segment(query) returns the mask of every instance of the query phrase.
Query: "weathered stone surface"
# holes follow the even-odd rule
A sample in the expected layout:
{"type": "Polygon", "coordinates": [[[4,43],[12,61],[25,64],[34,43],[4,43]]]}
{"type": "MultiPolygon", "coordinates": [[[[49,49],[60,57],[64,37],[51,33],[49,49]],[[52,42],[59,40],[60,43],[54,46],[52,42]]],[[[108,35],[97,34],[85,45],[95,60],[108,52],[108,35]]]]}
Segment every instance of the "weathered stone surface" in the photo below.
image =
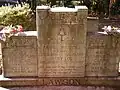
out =
{"type": "Polygon", "coordinates": [[[3,49],[3,60],[4,72],[4,76],[7,77],[26,77],[33,76],[31,77],[37,76],[37,49],[36,38],[29,37],[25,38],[27,37],[14,37],[10,38],[13,39],[9,41],[7,46],[3,49]]]}
{"type": "Polygon", "coordinates": [[[88,86],[43,86],[45,87],[42,86],[40,87],[20,87],[8,88],[11,90],[39,90],[37,89],[42,90],[119,90],[120,88],[108,87],[100,86],[102,87],[88,86]]]}
{"type": "Polygon", "coordinates": [[[99,19],[97,18],[92,17],[88,17],[87,20],[87,31],[90,32],[94,32],[98,31],[99,19]]]}
{"type": "Polygon", "coordinates": [[[26,80],[22,79],[16,80],[16,79],[9,81],[4,82],[4,80],[0,82],[0,85],[17,86],[38,85],[38,86],[42,85],[45,86],[49,85],[53,86],[54,85],[58,86],[67,85],[72,85],[76,86],[85,85],[93,85],[97,86],[101,85],[103,86],[107,85],[112,86],[114,82],[114,86],[119,86],[119,84],[120,80],[116,80],[116,78],[108,78],[110,76],[115,77],[113,76],[118,76],[118,63],[120,62],[119,57],[120,59],[120,50],[119,52],[120,45],[120,41],[119,37],[108,35],[108,36],[96,34],[97,35],[88,35],[86,40],[86,33],[87,27],[86,23],[87,19],[87,9],[83,10],[81,10],[81,9],[76,12],[53,12],[52,10],[46,9],[37,9],[37,22],[38,38],[38,42],[36,38],[37,37],[13,37],[6,41],[3,51],[4,76],[7,77],[28,77],[33,77],[37,76],[40,78],[35,78],[32,80],[26,80]],[[94,77],[89,77],[89,76],[93,76],[94,77]],[[86,41],[87,39],[87,43],[86,45],[86,41]],[[100,76],[104,76],[102,77],[98,77],[100,76]],[[104,77],[105,76],[109,76],[108,77],[104,77]]]}
{"type": "Polygon", "coordinates": [[[53,78],[48,77],[42,78],[30,78],[26,77],[28,78],[12,78],[0,80],[0,86],[3,87],[14,87],[29,86],[59,86],[57,87],[62,86],[100,86],[115,87],[120,87],[120,78],[115,78],[117,77],[113,78],[109,77],[110,78],[102,77],[91,77],[83,78],[85,77],[81,78],[82,77],[78,78],[79,77],[73,78],[62,78],[64,77],[58,78],[60,77],[56,78],[57,77],[53,78]]]}
{"type": "Polygon", "coordinates": [[[98,35],[88,35],[87,40],[87,49],[86,53],[87,51],[86,58],[86,76],[118,76],[117,67],[117,50],[116,45],[118,44],[116,44],[114,39],[116,39],[112,36],[98,35]]]}
{"type": "Polygon", "coordinates": [[[53,12],[46,9],[45,10],[41,9],[42,10],[38,9],[37,12],[37,21],[38,39],[38,69],[39,67],[38,76],[41,77],[84,77],[85,67],[85,55],[86,47],[85,49],[86,43],[86,30],[87,12],[86,8],[85,11],[83,10],[76,12],[53,12]]]}
{"type": "Polygon", "coordinates": [[[38,48],[36,47],[37,45],[37,38],[34,36],[12,36],[8,41],[8,43],[7,41],[5,47],[10,48],[21,47],[25,47],[38,48]]]}
{"type": "Polygon", "coordinates": [[[116,45],[115,43],[117,49],[116,50],[117,54],[116,59],[117,57],[117,63],[116,64],[118,65],[117,70],[120,75],[120,49],[119,51],[120,47],[120,38],[118,36],[115,41],[116,45]]]}

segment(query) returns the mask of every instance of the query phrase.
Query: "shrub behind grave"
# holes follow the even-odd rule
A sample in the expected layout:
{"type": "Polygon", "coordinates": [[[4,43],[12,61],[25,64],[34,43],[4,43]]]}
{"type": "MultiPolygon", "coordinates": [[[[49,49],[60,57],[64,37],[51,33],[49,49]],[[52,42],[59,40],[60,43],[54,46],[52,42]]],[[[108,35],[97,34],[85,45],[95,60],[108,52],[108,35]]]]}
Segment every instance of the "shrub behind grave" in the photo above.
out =
{"type": "Polygon", "coordinates": [[[18,5],[15,7],[8,6],[4,6],[0,7],[0,25],[8,26],[9,25],[22,25],[23,26],[25,30],[35,30],[35,15],[33,14],[31,9],[30,9],[28,4],[24,4],[22,7],[19,5],[18,5]]]}

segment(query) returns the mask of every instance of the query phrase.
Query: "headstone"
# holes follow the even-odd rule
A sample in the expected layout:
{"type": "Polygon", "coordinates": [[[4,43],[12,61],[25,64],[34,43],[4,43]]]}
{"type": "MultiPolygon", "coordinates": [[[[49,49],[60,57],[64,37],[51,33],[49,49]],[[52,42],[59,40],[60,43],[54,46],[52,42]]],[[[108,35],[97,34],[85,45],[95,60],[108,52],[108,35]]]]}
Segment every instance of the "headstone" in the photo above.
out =
{"type": "Polygon", "coordinates": [[[23,37],[18,36],[20,37],[16,36],[18,37],[12,37],[10,41],[6,43],[6,45],[3,50],[3,56],[4,76],[7,77],[36,77],[37,75],[37,43],[36,39],[37,41],[36,37],[30,37],[32,36],[26,37],[23,36],[23,37]]]}
{"type": "Polygon", "coordinates": [[[85,60],[86,42],[86,36],[87,24],[86,26],[87,20],[87,8],[84,6],[80,6],[82,7],[70,8],[63,8],[65,7],[57,8],[41,7],[37,7],[37,12],[36,16],[37,20],[38,41],[38,68],[39,68],[38,72],[38,76],[41,77],[84,77],[85,67],[85,60]]]}
{"type": "Polygon", "coordinates": [[[86,76],[118,76],[117,67],[117,49],[116,45],[117,45],[115,42],[114,37],[110,36],[100,35],[89,35],[87,38],[87,49],[86,53],[87,51],[86,56],[86,76]]]}

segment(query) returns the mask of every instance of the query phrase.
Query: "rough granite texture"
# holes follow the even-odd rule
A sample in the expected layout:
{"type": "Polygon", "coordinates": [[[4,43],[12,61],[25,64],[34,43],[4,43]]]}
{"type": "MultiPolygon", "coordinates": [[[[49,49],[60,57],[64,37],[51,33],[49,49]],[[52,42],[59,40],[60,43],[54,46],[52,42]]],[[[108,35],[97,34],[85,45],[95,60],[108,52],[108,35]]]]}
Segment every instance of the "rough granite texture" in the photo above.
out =
{"type": "Polygon", "coordinates": [[[3,49],[3,59],[4,77],[20,77],[9,80],[0,80],[0,86],[15,86],[14,88],[10,88],[10,90],[120,90],[116,88],[116,89],[108,87],[102,87],[105,86],[120,86],[120,81],[118,78],[119,74],[118,73],[118,66],[120,55],[120,39],[118,36],[108,35],[103,35],[95,33],[87,33],[87,9],[81,9],[76,12],[53,12],[48,9],[37,9],[37,25],[38,37],[25,37],[27,36],[12,37],[6,41],[5,45],[3,49]],[[19,86],[25,86],[29,85],[34,87],[16,87],[19,86]],[[35,87],[35,85],[42,86],[40,87],[35,87]],[[95,86],[88,86],[93,85],[95,86]],[[27,77],[25,78],[22,77],[27,77]]]}
{"type": "Polygon", "coordinates": [[[2,89],[4,88],[0,89],[1,90],[120,90],[120,88],[104,87],[100,87],[86,86],[44,86],[38,87],[32,86],[34,87],[18,87],[10,88],[6,88],[2,89]]]}

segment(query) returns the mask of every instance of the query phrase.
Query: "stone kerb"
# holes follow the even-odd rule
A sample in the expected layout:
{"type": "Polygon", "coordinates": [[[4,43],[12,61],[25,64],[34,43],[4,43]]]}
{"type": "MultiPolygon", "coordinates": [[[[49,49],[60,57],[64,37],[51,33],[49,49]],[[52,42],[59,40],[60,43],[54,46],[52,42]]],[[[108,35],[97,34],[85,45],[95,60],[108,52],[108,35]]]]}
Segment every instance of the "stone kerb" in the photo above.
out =
{"type": "Polygon", "coordinates": [[[37,21],[38,41],[38,76],[41,77],[84,77],[85,69],[85,60],[86,42],[86,35],[87,27],[86,29],[87,17],[87,8],[85,7],[68,8],[62,7],[53,8],[45,7],[37,7],[37,13],[36,15],[37,21]]]}

